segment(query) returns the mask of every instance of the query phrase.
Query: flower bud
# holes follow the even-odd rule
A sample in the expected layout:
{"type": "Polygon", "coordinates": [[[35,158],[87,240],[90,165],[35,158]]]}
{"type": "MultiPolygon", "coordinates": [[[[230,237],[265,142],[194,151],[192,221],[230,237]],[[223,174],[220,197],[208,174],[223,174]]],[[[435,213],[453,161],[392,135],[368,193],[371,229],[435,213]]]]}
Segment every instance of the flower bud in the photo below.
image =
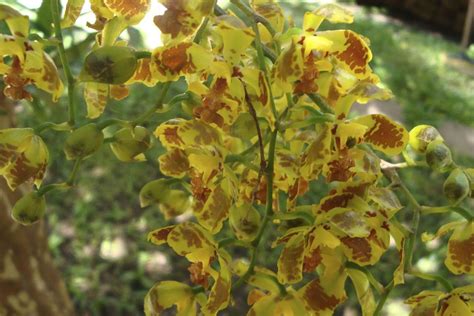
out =
{"type": "Polygon", "coordinates": [[[125,128],[120,130],[115,133],[113,137],[114,141],[112,142],[110,146],[112,150],[115,155],[119,160],[124,162],[139,161],[144,161],[145,157],[143,153],[150,148],[150,135],[149,131],[145,128],[141,126],[137,126],[134,128],[125,128]]]}
{"type": "Polygon", "coordinates": [[[229,218],[229,222],[230,226],[234,232],[235,236],[240,240],[249,242],[254,240],[257,236],[260,225],[261,220],[259,212],[250,204],[244,204],[238,207],[234,205],[230,210],[229,218]]]}
{"type": "Polygon", "coordinates": [[[409,143],[412,147],[414,149],[418,152],[423,153],[426,151],[428,144],[435,140],[439,140],[444,141],[437,129],[432,126],[428,125],[418,125],[412,129],[409,133],[409,143]]]}
{"type": "Polygon", "coordinates": [[[45,197],[40,195],[36,192],[30,192],[18,200],[14,206],[12,212],[12,218],[21,224],[26,225],[30,225],[36,222],[44,216],[46,204],[45,197]]]}
{"type": "Polygon", "coordinates": [[[448,171],[451,166],[453,162],[451,152],[449,148],[441,141],[437,140],[432,142],[427,146],[426,150],[426,154],[425,158],[428,165],[434,170],[440,172],[444,172],[448,171]]]}
{"type": "Polygon", "coordinates": [[[64,149],[67,159],[70,160],[81,158],[85,158],[91,155],[99,149],[103,142],[104,137],[102,132],[96,124],[90,123],[79,128],[75,130],[68,136],[66,140],[64,149]]]}
{"type": "Polygon", "coordinates": [[[87,55],[84,63],[84,67],[79,77],[83,82],[95,82],[111,84],[122,84],[132,77],[137,67],[137,59],[134,50],[129,47],[121,46],[104,46],[93,51],[87,55]]]}
{"type": "Polygon", "coordinates": [[[165,196],[169,193],[170,189],[170,184],[168,179],[160,179],[149,182],[143,186],[139,193],[140,205],[141,207],[145,207],[153,204],[157,204],[162,202],[165,196]]]}
{"type": "Polygon", "coordinates": [[[468,168],[464,170],[466,175],[467,175],[470,185],[470,197],[473,198],[474,198],[474,168],[468,168]]]}
{"type": "Polygon", "coordinates": [[[462,200],[467,197],[470,192],[470,184],[468,179],[466,175],[462,169],[456,168],[450,174],[446,180],[443,187],[444,193],[448,200],[453,204],[458,202],[462,200]]]}

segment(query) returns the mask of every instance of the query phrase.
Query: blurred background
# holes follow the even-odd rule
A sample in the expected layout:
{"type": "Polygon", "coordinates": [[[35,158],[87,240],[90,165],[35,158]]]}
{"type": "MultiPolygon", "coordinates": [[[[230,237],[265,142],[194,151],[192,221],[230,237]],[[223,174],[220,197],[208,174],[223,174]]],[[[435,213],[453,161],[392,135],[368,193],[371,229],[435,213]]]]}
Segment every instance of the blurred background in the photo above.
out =
{"type": "MultiPolygon", "coordinates": [[[[78,179],[78,188],[65,192],[55,192],[48,196],[48,210],[44,224],[48,237],[48,247],[64,281],[77,315],[142,315],[143,297],[155,282],[166,279],[188,281],[187,261],[165,247],[156,247],[146,242],[147,231],[167,224],[157,207],[139,208],[138,192],[144,184],[161,176],[155,161],[161,150],[158,146],[149,152],[150,162],[124,164],[118,161],[106,145],[93,158],[86,161],[78,179]]],[[[324,24],[323,28],[350,28],[369,38],[374,57],[372,64],[375,72],[394,93],[396,99],[385,102],[375,102],[355,107],[354,114],[383,112],[406,124],[408,129],[419,124],[431,124],[437,126],[453,151],[455,159],[461,165],[474,166],[474,47],[469,39],[462,42],[469,0],[373,0],[339,1],[356,15],[353,25],[336,25],[324,24]]],[[[34,101],[13,104],[18,126],[35,126],[45,120],[57,122],[66,120],[67,111],[64,97],[58,105],[50,102],[48,97],[39,91],[33,91],[34,101]]],[[[418,168],[411,170],[402,170],[402,177],[422,205],[442,205],[446,203],[441,191],[445,176],[418,168]]],[[[417,265],[422,271],[442,273],[457,285],[473,284],[474,278],[450,275],[443,263],[446,251],[446,238],[439,242],[419,243],[415,255],[417,265]]],[[[133,117],[154,105],[159,89],[136,85],[131,87],[130,96],[121,102],[110,101],[105,114],[123,118],[133,117]]],[[[94,36],[86,31],[86,23],[94,20],[87,7],[77,26],[65,31],[65,42],[74,73],[78,74],[85,54],[93,44],[94,36]]],[[[31,18],[32,32],[48,37],[52,35],[49,3],[33,0],[5,1],[31,18]]],[[[165,9],[153,0],[153,8],[139,28],[129,28],[123,38],[129,40],[133,47],[150,49],[160,45],[160,32],[152,23],[152,17],[165,9]]],[[[45,183],[61,181],[68,176],[72,163],[66,161],[62,151],[63,137],[62,133],[46,132],[44,138],[50,149],[51,162],[45,183]]],[[[437,287],[434,282],[408,279],[406,285],[397,287],[392,293],[384,311],[386,315],[408,315],[403,299],[426,288],[433,289],[437,287]]],[[[396,250],[393,246],[376,267],[370,269],[378,280],[387,285],[396,266],[396,250]]],[[[331,1],[296,1],[282,2],[287,16],[291,16],[299,26],[304,12],[331,1]]],[[[432,232],[443,224],[455,219],[457,215],[431,215],[422,218],[420,230],[432,232]]],[[[221,315],[241,315],[247,309],[245,291],[241,290],[234,307],[221,315]]],[[[337,315],[360,315],[354,295],[337,310],[337,315]]],[[[152,127],[169,118],[182,115],[178,107],[148,123],[152,127]]],[[[268,247],[259,257],[275,263],[281,249],[272,250],[268,247]]],[[[314,183],[312,192],[303,198],[308,202],[318,203],[318,188],[324,183],[314,183]]],[[[411,219],[410,210],[403,210],[398,214],[401,222],[411,219]]],[[[169,96],[185,90],[184,82],[175,85],[169,96]]],[[[85,105],[78,91],[79,107],[83,118],[85,105]]],[[[51,56],[60,64],[57,54],[52,49],[51,56]]],[[[7,33],[5,24],[0,24],[1,33],[7,33]]],[[[347,291],[353,294],[353,289],[348,285],[347,291]]],[[[237,257],[245,254],[235,253],[237,257]]]]}

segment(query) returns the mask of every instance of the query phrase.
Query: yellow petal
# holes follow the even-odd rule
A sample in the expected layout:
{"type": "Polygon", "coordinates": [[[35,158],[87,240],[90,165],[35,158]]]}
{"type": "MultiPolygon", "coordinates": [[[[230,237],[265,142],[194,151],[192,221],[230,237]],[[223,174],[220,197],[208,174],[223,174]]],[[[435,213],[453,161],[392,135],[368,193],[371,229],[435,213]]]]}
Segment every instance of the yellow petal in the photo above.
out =
{"type": "Polygon", "coordinates": [[[164,175],[176,178],[180,178],[184,177],[190,168],[189,162],[188,158],[183,150],[176,148],[172,148],[164,154],[159,157],[160,170],[164,175]]]}
{"type": "Polygon", "coordinates": [[[360,117],[353,120],[353,122],[367,126],[367,130],[364,136],[364,141],[372,145],[375,149],[379,150],[388,155],[396,155],[402,152],[406,145],[407,145],[409,136],[407,131],[404,127],[381,114],[374,114],[360,117]]]}
{"type": "Polygon", "coordinates": [[[448,251],[445,263],[450,271],[455,274],[474,274],[474,255],[472,251],[472,248],[474,244],[474,222],[471,221],[456,227],[448,242],[448,251]]]}
{"type": "Polygon", "coordinates": [[[240,63],[245,50],[250,46],[254,39],[255,35],[251,28],[245,26],[241,20],[233,16],[224,15],[217,18],[217,28],[216,32],[221,36],[223,43],[223,50],[222,52],[225,60],[229,62],[233,65],[240,63]]]}
{"type": "Polygon", "coordinates": [[[208,301],[206,305],[203,309],[203,314],[207,316],[210,315],[216,315],[221,310],[227,307],[230,301],[231,279],[232,276],[226,260],[219,256],[219,263],[220,269],[217,277],[211,289],[209,296],[208,301]]]}
{"type": "Polygon", "coordinates": [[[344,283],[347,276],[346,274],[341,274],[331,283],[321,282],[320,279],[315,279],[307,284],[302,288],[298,290],[298,294],[304,302],[308,311],[317,315],[331,315],[334,311],[336,307],[346,299],[346,295],[344,289],[344,283]]]}
{"type": "Polygon", "coordinates": [[[5,20],[12,35],[18,37],[27,38],[29,31],[29,20],[28,16],[24,16],[14,9],[6,5],[0,4],[0,21],[5,20]]]}
{"type": "Polygon", "coordinates": [[[96,118],[100,116],[103,112],[107,103],[109,94],[109,85],[107,84],[91,82],[84,83],[84,98],[86,102],[87,108],[87,113],[88,118],[96,118]]]}
{"type": "Polygon", "coordinates": [[[210,0],[180,1],[168,0],[160,0],[159,2],[163,4],[166,8],[166,10],[163,15],[154,16],[154,22],[161,31],[164,36],[164,44],[172,40],[176,42],[186,37],[191,35],[196,31],[204,17],[212,13],[214,1],[210,0]]]}
{"type": "Polygon", "coordinates": [[[189,316],[196,315],[196,304],[194,300],[194,294],[191,287],[182,283],[174,281],[162,281],[155,284],[149,291],[145,297],[144,304],[145,316],[156,316],[161,314],[164,310],[169,308],[175,304],[177,307],[178,315],[185,316],[189,316]]]}
{"type": "Polygon", "coordinates": [[[231,205],[231,201],[229,197],[219,185],[213,189],[201,210],[194,210],[195,215],[201,225],[208,230],[213,234],[217,233],[221,230],[223,223],[227,218],[229,214],[229,210],[231,205]]]}
{"type": "Polygon", "coordinates": [[[150,0],[103,0],[108,9],[114,14],[119,17],[123,18],[129,24],[136,24],[142,20],[149,8],[150,4],[150,0]]]}
{"type": "Polygon", "coordinates": [[[373,293],[366,275],[362,271],[354,269],[347,269],[347,272],[352,281],[354,287],[361,307],[363,316],[369,316],[373,315],[376,307],[373,293]]]}
{"type": "Polygon", "coordinates": [[[410,315],[415,316],[435,315],[439,297],[443,295],[443,293],[439,291],[422,291],[422,292],[405,300],[405,304],[410,305],[412,310],[410,315]]]}
{"type": "Polygon", "coordinates": [[[4,176],[10,188],[13,190],[19,185],[29,180],[33,180],[35,184],[39,187],[44,176],[49,159],[49,152],[43,140],[38,136],[34,135],[26,147],[23,152],[17,152],[17,156],[15,158],[4,170],[4,176]]]}
{"type": "Polygon", "coordinates": [[[156,85],[158,83],[158,79],[154,77],[153,78],[152,71],[151,58],[143,58],[138,60],[137,67],[134,74],[134,75],[124,84],[129,85],[133,83],[142,83],[148,87],[152,87],[156,85]]]}
{"type": "Polygon", "coordinates": [[[313,32],[317,30],[321,24],[325,19],[332,23],[353,23],[353,16],[351,12],[344,8],[338,5],[330,3],[332,4],[328,4],[322,5],[313,11],[311,12],[306,12],[304,17],[303,24],[303,29],[307,32],[313,32]]]}
{"type": "Polygon", "coordinates": [[[63,19],[61,22],[61,26],[62,28],[66,28],[71,26],[74,25],[82,10],[85,0],[68,0],[65,11],[63,19]]]}
{"type": "Polygon", "coordinates": [[[358,78],[363,79],[367,77],[371,74],[371,70],[368,65],[372,58],[372,54],[365,40],[358,34],[349,30],[337,30],[333,31],[318,32],[318,36],[321,36],[334,43],[329,50],[328,53],[333,56],[339,61],[338,66],[353,74],[358,78]]]}
{"type": "Polygon", "coordinates": [[[154,50],[152,54],[152,74],[155,79],[162,82],[178,80],[182,75],[197,73],[206,70],[213,61],[212,53],[208,51],[203,47],[197,44],[189,42],[180,42],[182,43],[160,47],[154,50]]]}
{"type": "Polygon", "coordinates": [[[34,133],[33,129],[29,128],[10,128],[0,130],[0,174],[2,173],[3,169],[11,163],[15,158],[17,154],[24,151],[28,147],[31,142],[34,133]]]}
{"type": "Polygon", "coordinates": [[[52,59],[43,51],[41,44],[35,42],[31,44],[32,50],[27,50],[25,54],[25,60],[23,66],[23,76],[32,80],[34,84],[40,89],[52,94],[53,101],[57,101],[62,94],[64,87],[62,82],[59,77],[58,70],[52,59]]]}
{"type": "Polygon", "coordinates": [[[305,243],[305,239],[303,234],[296,234],[289,239],[281,253],[278,262],[278,279],[280,283],[287,284],[293,284],[301,281],[302,277],[303,264],[305,243]]]}

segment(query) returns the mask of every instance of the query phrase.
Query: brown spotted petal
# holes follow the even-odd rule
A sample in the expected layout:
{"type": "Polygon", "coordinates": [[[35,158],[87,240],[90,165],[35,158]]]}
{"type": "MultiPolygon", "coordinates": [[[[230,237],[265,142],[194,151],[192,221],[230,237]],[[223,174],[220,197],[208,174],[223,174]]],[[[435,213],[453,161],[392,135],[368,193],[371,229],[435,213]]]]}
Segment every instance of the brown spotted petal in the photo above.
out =
{"type": "Polygon", "coordinates": [[[153,316],[160,315],[163,311],[176,305],[177,309],[176,316],[189,316],[196,315],[196,302],[192,288],[186,284],[174,281],[160,281],[151,288],[145,297],[144,304],[144,311],[146,316],[153,316]]]}
{"type": "Polygon", "coordinates": [[[61,26],[62,28],[66,28],[71,26],[74,25],[82,10],[85,0],[68,0],[65,11],[63,19],[61,22],[61,26]]]}
{"type": "Polygon", "coordinates": [[[368,237],[360,237],[340,236],[341,243],[344,253],[348,260],[356,263],[362,266],[375,264],[387,249],[389,244],[389,233],[383,228],[372,228],[368,237]]]}
{"type": "Polygon", "coordinates": [[[147,86],[147,87],[151,87],[155,86],[158,82],[158,78],[153,76],[152,69],[152,65],[151,58],[142,58],[137,61],[137,65],[134,75],[124,84],[129,85],[135,83],[141,83],[147,86]]]}
{"type": "Polygon", "coordinates": [[[203,315],[216,315],[221,310],[225,309],[228,305],[230,301],[231,280],[232,276],[229,266],[227,257],[229,255],[221,251],[218,258],[219,266],[220,267],[219,272],[211,271],[211,275],[212,275],[215,281],[210,291],[207,303],[203,308],[203,315]]]}
{"type": "Polygon", "coordinates": [[[344,284],[348,274],[344,274],[339,275],[329,283],[323,282],[319,279],[315,279],[307,284],[302,288],[298,290],[298,294],[305,304],[307,310],[311,313],[318,315],[329,315],[333,313],[337,306],[347,299],[344,288],[344,284]]]}
{"type": "Polygon", "coordinates": [[[317,137],[308,147],[303,154],[301,159],[301,163],[300,172],[303,177],[308,180],[314,179],[318,176],[321,171],[323,167],[331,158],[331,147],[332,137],[329,125],[325,124],[319,132],[317,137]]]}
{"type": "Polygon", "coordinates": [[[298,43],[296,39],[291,42],[288,48],[282,51],[280,55],[277,59],[273,67],[272,72],[272,76],[275,86],[276,91],[280,90],[284,93],[293,91],[293,86],[296,81],[303,75],[304,71],[304,50],[301,44],[298,43]]]}
{"type": "Polygon", "coordinates": [[[152,54],[152,66],[151,68],[153,77],[160,82],[175,81],[179,79],[182,76],[201,72],[207,69],[213,60],[213,54],[200,45],[190,42],[181,42],[177,44],[171,44],[155,49],[152,54]]]}
{"type": "Polygon", "coordinates": [[[218,233],[222,228],[223,222],[227,219],[229,215],[229,211],[231,204],[231,200],[228,194],[224,191],[220,185],[218,185],[213,189],[202,208],[194,209],[194,213],[199,223],[213,234],[218,233]]]}
{"type": "Polygon", "coordinates": [[[197,29],[201,23],[204,17],[208,16],[212,12],[214,1],[210,0],[179,1],[175,0],[158,0],[167,8],[163,15],[154,16],[154,22],[158,27],[162,33],[166,35],[165,42],[168,42],[169,40],[178,41],[193,34],[197,29]]]}
{"type": "Polygon", "coordinates": [[[49,153],[47,147],[43,141],[39,136],[34,135],[32,129],[6,129],[0,131],[0,175],[3,175],[12,191],[21,184],[31,180],[39,187],[41,183],[49,160],[49,153]]]}
{"type": "Polygon", "coordinates": [[[115,15],[124,19],[127,23],[132,25],[140,22],[143,18],[147,12],[150,6],[150,0],[103,0],[106,7],[115,15]]]}
{"type": "Polygon", "coordinates": [[[448,242],[448,251],[445,263],[450,271],[455,274],[467,274],[474,275],[474,222],[472,221],[455,228],[448,242]]]}
{"type": "Polygon", "coordinates": [[[384,115],[380,114],[373,114],[356,118],[352,121],[367,126],[367,130],[364,135],[364,142],[368,143],[378,150],[388,155],[397,155],[403,151],[408,142],[409,135],[405,128],[384,115]]]}
{"type": "Polygon", "coordinates": [[[438,302],[439,298],[443,295],[443,292],[437,291],[423,291],[418,294],[407,299],[404,303],[410,306],[412,310],[410,315],[415,316],[435,315],[438,302]]]}
{"type": "Polygon", "coordinates": [[[468,222],[464,221],[456,221],[454,222],[450,222],[440,227],[436,233],[434,234],[423,233],[422,240],[425,242],[438,238],[452,231],[454,231],[448,242],[448,252],[445,260],[445,264],[452,273],[459,274],[473,274],[474,268],[474,224],[472,221],[468,222]]]}
{"type": "Polygon", "coordinates": [[[160,245],[166,242],[178,255],[185,256],[190,262],[202,262],[203,266],[207,267],[212,259],[215,255],[216,245],[211,234],[201,226],[192,222],[183,223],[158,229],[149,233],[148,236],[148,240],[155,244],[160,245]]]}
{"type": "Polygon", "coordinates": [[[188,157],[184,151],[178,148],[172,148],[164,154],[159,157],[160,170],[164,175],[176,178],[180,178],[184,177],[190,168],[188,157]]]}
{"type": "Polygon", "coordinates": [[[336,58],[338,62],[338,67],[341,67],[345,70],[353,74],[360,79],[365,79],[372,73],[369,64],[372,58],[372,54],[368,45],[362,37],[356,33],[350,30],[335,30],[333,31],[326,31],[316,33],[320,36],[332,42],[333,44],[330,48],[327,53],[336,58]]]}
{"type": "Polygon", "coordinates": [[[167,149],[174,148],[186,149],[190,147],[201,147],[210,145],[217,146],[222,145],[222,140],[221,131],[202,121],[197,119],[190,120],[174,119],[173,120],[167,121],[158,126],[154,134],[167,149]]]}
{"type": "Polygon", "coordinates": [[[303,264],[305,244],[305,239],[303,234],[296,234],[289,239],[281,253],[278,262],[278,279],[280,283],[287,284],[293,284],[301,281],[302,277],[303,264]]]}

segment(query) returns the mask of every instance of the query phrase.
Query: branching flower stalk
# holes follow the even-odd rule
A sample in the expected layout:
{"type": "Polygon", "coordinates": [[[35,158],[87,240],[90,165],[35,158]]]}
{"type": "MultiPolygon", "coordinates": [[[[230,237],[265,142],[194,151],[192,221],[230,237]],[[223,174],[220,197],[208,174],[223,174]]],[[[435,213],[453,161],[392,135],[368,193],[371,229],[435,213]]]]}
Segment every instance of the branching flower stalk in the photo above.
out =
{"type": "Polygon", "coordinates": [[[94,3],[96,43],[87,55],[79,78],[88,115],[77,122],[75,84],[63,43],[63,29],[75,25],[84,1],[69,1],[62,18],[58,0],[51,0],[55,39],[45,40],[36,35],[28,37],[28,20],[13,9],[0,4],[0,19],[6,21],[12,35],[0,34],[1,52],[12,59],[11,64],[2,64],[7,96],[15,98],[32,98],[21,84],[32,84],[52,95],[54,102],[62,95],[64,87],[53,61],[41,47],[54,44],[57,48],[67,83],[69,119],[63,123],[45,122],[34,128],[15,128],[0,131],[0,172],[12,190],[24,183],[33,182],[35,190],[19,200],[12,210],[12,217],[24,226],[32,224],[44,217],[47,193],[74,187],[82,162],[107,145],[118,160],[126,163],[145,161],[159,170],[163,176],[145,183],[139,194],[140,207],[155,207],[168,220],[192,210],[192,219],[157,228],[149,233],[148,240],[157,246],[166,244],[188,260],[191,284],[174,281],[158,281],[145,296],[145,316],[158,315],[175,304],[180,314],[214,316],[230,306],[232,298],[245,283],[249,288],[249,315],[315,315],[332,313],[347,299],[346,282],[352,283],[364,315],[380,315],[392,289],[412,280],[406,276],[437,282],[446,291],[426,291],[405,300],[415,314],[442,306],[461,314],[474,310],[473,287],[454,287],[443,275],[419,272],[412,262],[420,238],[425,242],[452,232],[447,248],[446,267],[456,275],[474,273],[474,263],[460,254],[469,251],[469,242],[474,237],[473,214],[465,200],[474,197],[474,169],[457,164],[439,132],[432,126],[418,125],[409,132],[401,125],[381,113],[352,117],[352,103],[391,98],[391,92],[382,86],[370,65],[372,54],[366,38],[349,29],[320,31],[321,23],[352,23],[353,15],[345,9],[331,3],[305,13],[302,25],[289,27],[282,8],[273,1],[253,1],[231,0],[231,12],[220,8],[214,0],[164,2],[166,11],[153,20],[162,33],[163,45],[151,51],[135,49],[120,39],[121,32],[142,20],[149,7],[149,1],[138,1],[131,12],[112,0],[94,3]],[[396,172],[411,167],[424,167],[447,176],[443,188],[447,201],[444,206],[421,206],[396,172]],[[133,83],[160,88],[155,104],[133,119],[118,119],[106,111],[107,99],[124,99],[133,83]],[[49,160],[49,149],[40,134],[48,130],[68,133],[64,146],[65,158],[74,164],[67,181],[41,186],[49,160]],[[392,279],[384,287],[373,273],[393,239],[399,255],[392,279]],[[442,225],[435,234],[420,233],[420,216],[454,213],[462,219],[442,225]],[[407,198],[412,219],[408,227],[398,221],[398,212],[404,208],[398,198],[398,192],[407,198]],[[182,112],[175,117],[150,128],[156,121],[150,118],[180,105],[182,112]],[[281,249],[278,260],[260,266],[272,236],[271,248],[281,249]],[[327,182],[320,201],[309,199],[312,184],[327,182]],[[184,78],[188,91],[169,97],[173,83],[184,78]],[[247,252],[247,259],[234,258],[234,246],[247,252]],[[162,154],[156,158],[149,149],[161,143],[162,154]],[[31,72],[31,56],[35,56],[38,68],[31,72]],[[402,154],[406,161],[390,159],[402,154]]]}

